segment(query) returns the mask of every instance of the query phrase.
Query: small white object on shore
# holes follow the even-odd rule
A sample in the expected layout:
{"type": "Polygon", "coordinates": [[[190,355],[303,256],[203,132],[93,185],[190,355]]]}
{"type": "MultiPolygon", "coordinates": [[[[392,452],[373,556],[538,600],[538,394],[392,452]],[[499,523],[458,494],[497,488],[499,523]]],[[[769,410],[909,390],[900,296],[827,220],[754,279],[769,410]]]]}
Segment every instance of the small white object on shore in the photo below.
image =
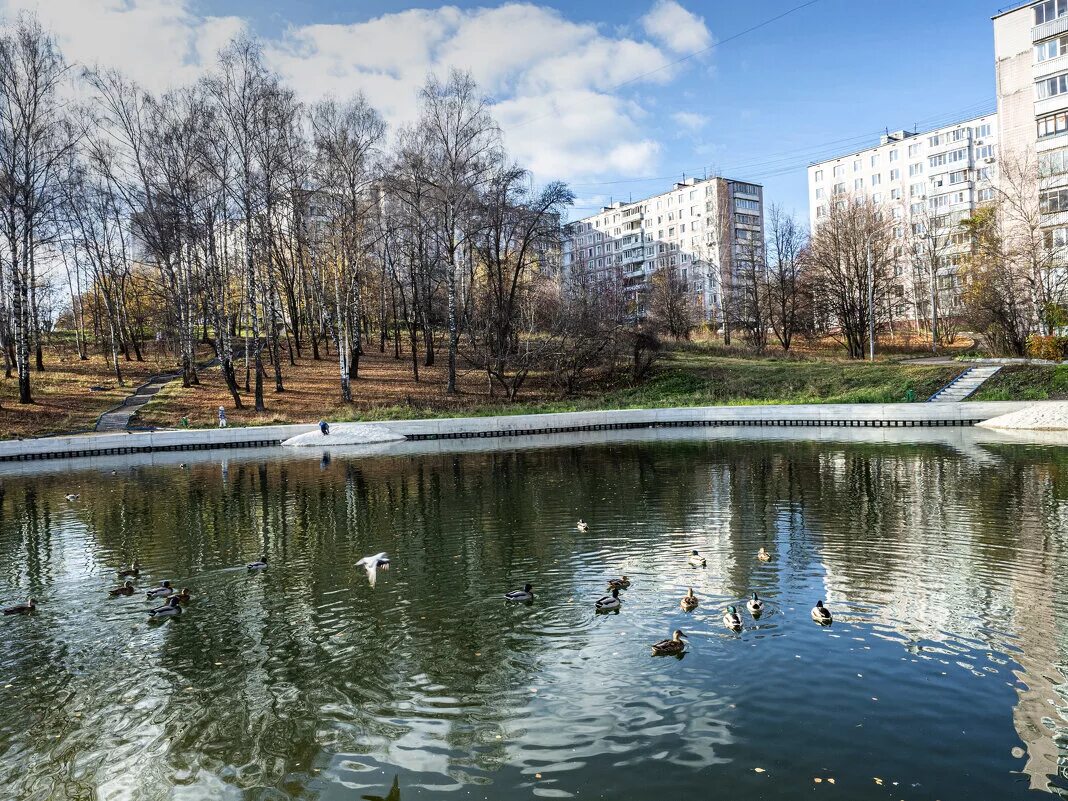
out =
{"type": "Polygon", "coordinates": [[[285,440],[281,445],[293,447],[322,447],[325,443],[331,446],[350,445],[362,445],[406,440],[404,436],[395,432],[386,425],[367,423],[339,423],[330,426],[329,434],[324,437],[319,430],[298,435],[285,440]]]}
{"type": "Polygon", "coordinates": [[[977,425],[985,428],[1009,430],[1013,429],[1024,430],[1038,430],[1053,431],[1068,430],[1068,402],[1054,402],[1038,403],[1020,410],[995,417],[978,423],[977,425]]]}

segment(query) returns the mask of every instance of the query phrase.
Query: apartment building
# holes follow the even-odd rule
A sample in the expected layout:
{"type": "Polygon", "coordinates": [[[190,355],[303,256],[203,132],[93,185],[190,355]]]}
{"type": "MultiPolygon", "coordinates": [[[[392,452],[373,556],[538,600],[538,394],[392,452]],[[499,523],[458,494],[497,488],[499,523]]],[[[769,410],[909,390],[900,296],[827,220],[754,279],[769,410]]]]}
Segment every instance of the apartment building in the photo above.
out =
{"type": "Polygon", "coordinates": [[[1000,131],[1003,149],[1022,163],[1037,165],[1039,177],[1037,183],[1043,225],[1058,248],[1068,244],[1068,0],[1041,0],[1024,4],[994,17],[995,60],[1000,131]]]}
{"type": "Polygon", "coordinates": [[[895,248],[897,281],[892,311],[895,318],[916,321],[926,319],[929,293],[923,268],[910,262],[916,260],[916,239],[928,224],[946,232],[940,259],[942,263],[936,283],[940,312],[950,315],[959,305],[960,283],[956,271],[968,246],[962,237],[954,235],[953,228],[981,204],[992,199],[998,148],[998,115],[989,114],[928,131],[918,132],[903,130],[885,134],[878,145],[808,166],[810,226],[815,231],[834,203],[862,196],[885,208],[895,221],[894,235],[901,243],[895,248]]]}
{"type": "Polygon", "coordinates": [[[617,202],[568,225],[562,255],[564,270],[587,270],[622,287],[633,317],[640,319],[647,315],[646,294],[651,276],[658,270],[669,269],[688,288],[707,321],[715,323],[722,320],[722,290],[737,273],[738,265],[762,252],[764,235],[763,189],[760,185],[718,177],[702,179],[691,178],[675,184],[670,191],[637,201],[617,202]]]}

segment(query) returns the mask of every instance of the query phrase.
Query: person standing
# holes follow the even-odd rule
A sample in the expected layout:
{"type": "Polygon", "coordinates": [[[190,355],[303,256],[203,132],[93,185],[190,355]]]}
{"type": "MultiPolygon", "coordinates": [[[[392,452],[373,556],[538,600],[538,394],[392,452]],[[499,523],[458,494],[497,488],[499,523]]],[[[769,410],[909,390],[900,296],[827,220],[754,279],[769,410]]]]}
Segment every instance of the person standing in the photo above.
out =
{"type": "Polygon", "coordinates": [[[225,408],[222,406],[218,406],[218,428],[227,428],[227,420],[225,408]]]}

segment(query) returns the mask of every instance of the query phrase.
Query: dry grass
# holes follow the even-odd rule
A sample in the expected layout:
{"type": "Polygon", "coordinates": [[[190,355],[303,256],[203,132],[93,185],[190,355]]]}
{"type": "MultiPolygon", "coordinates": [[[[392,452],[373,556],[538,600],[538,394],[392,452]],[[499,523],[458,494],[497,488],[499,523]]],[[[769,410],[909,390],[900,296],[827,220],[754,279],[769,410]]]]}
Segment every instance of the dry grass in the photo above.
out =
{"type": "MultiPolygon", "coordinates": [[[[10,439],[87,430],[92,428],[100,414],[119,403],[151,375],[160,371],[160,365],[155,361],[121,363],[126,387],[118,387],[113,370],[99,353],[94,353],[85,361],[80,361],[73,349],[60,346],[45,349],[44,372],[31,371],[31,387],[35,403],[28,405],[18,404],[18,378],[0,378],[0,438],[10,439]],[[92,391],[90,387],[99,387],[103,391],[92,391]]],[[[173,364],[163,363],[163,369],[170,370],[173,364]]]]}

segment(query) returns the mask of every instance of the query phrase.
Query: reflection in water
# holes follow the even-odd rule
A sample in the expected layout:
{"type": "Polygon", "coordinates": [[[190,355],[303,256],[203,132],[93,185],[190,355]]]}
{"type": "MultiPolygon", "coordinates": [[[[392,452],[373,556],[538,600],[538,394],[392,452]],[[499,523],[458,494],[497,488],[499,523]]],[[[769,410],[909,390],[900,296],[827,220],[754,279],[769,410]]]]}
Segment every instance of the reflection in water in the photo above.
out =
{"type": "Polygon", "coordinates": [[[0,486],[0,600],[38,598],[36,615],[3,621],[0,701],[0,784],[5,798],[349,798],[430,799],[459,788],[470,798],[702,796],[711,781],[726,797],[792,800],[825,775],[850,799],[882,799],[894,781],[905,799],[1031,798],[1030,789],[1067,796],[1068,718],[1065,563],[1068,541],[1068,460],[1058,449],[983,446],[977,455],[937,447],[757,441],[688,441],[459,455],[240,459],[192,464],[188,470],[134,466],[116,479],[92,472],[6,479],[0,486]],[[140,561],[139,590],[168,579],[195,596],[180,617],[148,627],[144,597],[108,598],[116,567],[140,561]],[[653,660],[648,646],[680,628],[689,636],[686,659],[653,660]],[[596,615],[593,602],[621,574],[630,579],[619,614],[596,615]],[[538,589],[532,604],[505,604],[500,595],[531,580],[538,589]],[[393,562],[371,582],[358,559],[382,550],[393,562]],[[835,613],[833,627],[813,626],[808,610],[822,597],[835,613]],[[733,604],[744,617],[742,634],[724,629],[722,615],[733,604]],[[753,591],[766,603],[758,619],[744,611],[753,591]],[[686,613],[678,601],[691,586],[701,605],[686,613]],[[263,554],[271,566],[259,573],[243,567],[263,554]],[[706,567],[688,564],[696,548],[706,567]]]}

